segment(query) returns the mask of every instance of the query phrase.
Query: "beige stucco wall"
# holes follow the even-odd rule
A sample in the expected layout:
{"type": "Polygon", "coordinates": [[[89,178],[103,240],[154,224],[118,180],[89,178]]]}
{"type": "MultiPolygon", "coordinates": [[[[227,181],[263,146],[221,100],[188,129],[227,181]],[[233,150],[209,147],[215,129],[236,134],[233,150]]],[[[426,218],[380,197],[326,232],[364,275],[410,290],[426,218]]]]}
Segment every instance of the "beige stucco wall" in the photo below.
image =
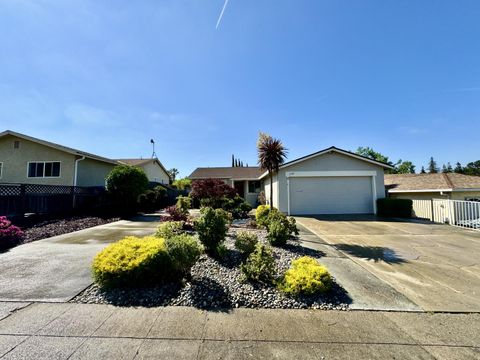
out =
{"type": "Polygon", "coordinates": [[[73,185],[74,164],[75,156],[58,150],[13,136],[8,135],[0,139],[0,160],[3,164],[2,178],[0,180],[3,183],[25,183],[36,184],[59,185],[73,185]],[[56,178],[27,178],[27,163],[32,161],[59,161],[61,164],[60,177],[56,178]],[[14,140],[20,141],[20,147],[14,150],[14,140]]]}
{"type": "MultiPolygon", "coordinates": [[[[273,206],[278,209],[279,207],[279,201],[278,180],[278,176],[274,174],[273,179],[273,206]]],[[[263,178],[264,184],[264,190],[267,204],[270,204],[270,179],[267,175],[267,177],[263,178]]]]}
{"type": "Polygon", "coordinates": [[[145,172],[149,181],[162,183],[165,184],[169,184],[169,177],[167,173],[160,167],[156,161],[152,160],[152,161],[148,163],[141,166],[142,168],[145,172]]]}
{"type": "Polygon", "coordinates": [[[107,176],[110,172],[115,166],[115,165],[87,158],[87,159],[79,161],[78,163],[77,186],[105,186],[105,180],[107,176]]]}

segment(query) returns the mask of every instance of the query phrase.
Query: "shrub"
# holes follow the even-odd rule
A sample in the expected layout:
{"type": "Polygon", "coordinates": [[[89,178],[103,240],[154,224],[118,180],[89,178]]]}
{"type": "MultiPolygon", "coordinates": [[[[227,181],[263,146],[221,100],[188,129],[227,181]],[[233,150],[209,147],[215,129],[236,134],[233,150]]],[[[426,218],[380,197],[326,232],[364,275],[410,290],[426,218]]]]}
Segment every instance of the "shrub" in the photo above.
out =
{"type": "Polygon", "coordinates": [[[250,254],[245,263],[241,265],[241,270],[246,280],[254,282],[258,282],[269,283],[273,282],[276,273],[274,260],[271,249],[262,244],[258,243],[255,247],[254,251],[250,254]]]}
{"type": "Polygon", "coordinates": [[[177,197],[176,207],[182,210],[183,212],[188,213],[188,210],[191,208],[192,200],[190,197],[182,196],[181,195],[177,197]]]}
{"type": "Polygon", "coordinates": [[[221,209],[214,209],[210,207],[201,208],[201,214],[199,218],[195,220],[194,226],[198,233],[200,241],[204,246],[207,253],[214,256],[218,255],[219,246],[224,242],[228,229],[227,225],[228,223],[228,215],[221,209]]]}
{"type": "Polygon", "coordinates": [[[242,254],[244,257],[248,257],[255,249],[255,247],[258,243],[258,239],[257,235],[253,232],[243,231],[239,231],[236,235],[235,246],[242,254]]]}
{"type": "Polygon", "coordinates": [[[408,218],[412,217],[413,207],[413,201],[409,199],[384,198],[383,198],[377,200],[377,206],[378,210],[377,212],[379,216],[388,217],[395,217],[408,218]]]}
{"type": "Polygon", "coordinates": [[[267,238],[270,243],[275,246],[281,246],[285,245],[287,241],[290,237],[294,235],[298,235],[298,230],[296,226],[296,222],[294,218],[289,218],[284,214],[276,210],[272,210],[274,211],[270,211],[266,221],[267,231],[267,238]]]}
{"type": "Polygon", "coordinates": [[[180,190],[190,189],[191,187],[191,180],[187,178],[181,178],[183,179],[178,179],[174,181],[173,180],[172,186],[180,190]]]}
{"type": "Polygon", "coordinates": [[[235,189],[221,180],[217,179],[205,179],[201,180],[196,180],[192,181],[192,190],[190,196],[201,201],[204,200],[204,204],[201,206],[207,206],[217,208],[221,208],[225,198],[229,199],[233,199],[235,197],[236,193],[235,189]]]}
{"type": "Polygon", "coordinates": [[[139,238],[131,236],[117,242],[109,245],[96,255],[93,262],[92,270],[95,281],[102,286],[108,287],[125,286],[139,286],[155,284],[174,275],[170,270],[171,266],[171,262],[163,239],[151,236],[143,238],[139,238]]]}
{"type": "Polygon", "coordinates": [[[21,241],[24,234],[21,229],[14,225],[8,220],[6,216],[0,216],[0,250],[6,249],[16,245],[21,241]]]}
{"type": "Polygon", "coordinates": [[[168,221],[161,223],[158,227],[156,233],[154,235],[160,238],[168,239],[174,236],[182,234],[184,232],[183,227],[184,229],[185,222],[183,221],[168,221]]]}
{"type": "Polygon", "coordinates": [[[267,222],[268,215],[270,212],[270,206],[268,205],[261,205],[257,207],[255,217],[256,215],[256,219],[257,225],[262,226],[266,226],[267,222]]]}
{"type": "Polygon", "coordinates": [[[188,217],[188,211],[186,212],[180,208],[179,208],[175,205],[171,205],[173,206],[170,206],[165,209],[168,214],[170,215],[170,219],[168,220],[175,221],[187,221],[188,217]]]}
{"type": "Polygon", "coordinates": [[[231,213],[233,217],[237,219],[244,218],[248,217],[248,212],[252,210],[251,205],[246,202],[243,198],[237,195],[232,199],[224,198],[221,204],[221,208],[231,213]]]}
{"type": "Polygon", "coordinates": [[[139,196],[137,201],[139,206],[139,209],[143,211],[150,212],[157,210],[163,207],[167,196],[165,188],[161,186],[157,186],[151,190],[148,190],[144,193],[139,196]]]}
{"type": "Polygon", "coordinates": [[[178,274],[183,277],[189,275],[191,269],[198,259],[202,251],[201,247],[193,236],[185,234],[180,234],[167,238],[165,241],[167,252],[171,259],[173,272],[178,274]]]}
{"type": "Polygon", "coordinates": [[[312,295],[321,292],[325,292],[330,290],[333,281],[329,271],[316,260],[308,256],[304,256],[296,260],[292,261],[292,266],[286,272],[282,280],[279,284],[279,289],[287,294],[296,296],[299,295],[312,295]]]}
{"type": "Polygon", "coordinates": [[[258,205],[265,205],[266,203],[266,199],[265,192],[263,190],[258,194],[257,201],[258,205]]]}
{"type": "Polygon", "coordinates": [[[126,165],[120,165],[113,168],[106,178],[106,188],[108,192],[119,206],[121,211],[128,212],[134,212],[136,209],[137,200],[140,194],[144,193],[147,189],[148,183],[148,179],[144,171],[137,167],[126,165]]]}

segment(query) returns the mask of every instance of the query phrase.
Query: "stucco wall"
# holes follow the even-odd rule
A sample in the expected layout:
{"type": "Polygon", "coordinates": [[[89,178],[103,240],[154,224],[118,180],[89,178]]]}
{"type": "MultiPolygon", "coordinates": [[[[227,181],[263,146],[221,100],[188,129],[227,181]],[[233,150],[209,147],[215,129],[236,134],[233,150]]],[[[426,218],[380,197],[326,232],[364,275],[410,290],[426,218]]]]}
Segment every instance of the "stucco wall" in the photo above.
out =
{"type": "Polygon", "coordinates": [[[3,164],[3,173],[0,182],[5,183],[25,183],[36,184],[59,185],[73,185],[74,164],[75,156],[55,149],[10,135],[8,135],[0,139],[0,160],[3,164]],[[59,161],[61,164],[60,177],[56,178],[51,177],[47,178],[27,178],[27,167],[29,161],[59,161]],[[14,141],[19,140],[20,144],[19,149],[14,149],[14,141]]]}
{"type": "Polygon", "coordinates": [[[169,178],[167,173],[153,160],[152,161],[148,163],[141,166],[142,168],[145,172],[149,181],[162,183],[165,184],[169,184],[169,178]]]}
{"type": "Polygon", "coordinates": [[[78,162],[77,186],[105,186],[105,181],[106,177],[114,167],[116,165],[106,163],[91,159],[86,159],[78,162]]]}
{"type": "MultiPolygon", "coordinates": [[[[273,205],[275,208],[279,208],[279,201],[278,180],[278,176],[274,174],[273,179],[273,205]]],[[[264,190],[267,204],[271,203],[270,202],[270,179],[268,176],[263,179],[264,183],[264,190]]]]}
{"type": "Polygon", "coordinates": [[[333,152],[318,156],[314,158],[292,165],[280,170],[278,174],[278,207],[283,213],[288,211],[287,179],[286,176],[286,172],[301,171],[377,171],[376,182],[377,198],[385,198],[384,175],[384,171],[383,167],[364,161],[333,152]]]}

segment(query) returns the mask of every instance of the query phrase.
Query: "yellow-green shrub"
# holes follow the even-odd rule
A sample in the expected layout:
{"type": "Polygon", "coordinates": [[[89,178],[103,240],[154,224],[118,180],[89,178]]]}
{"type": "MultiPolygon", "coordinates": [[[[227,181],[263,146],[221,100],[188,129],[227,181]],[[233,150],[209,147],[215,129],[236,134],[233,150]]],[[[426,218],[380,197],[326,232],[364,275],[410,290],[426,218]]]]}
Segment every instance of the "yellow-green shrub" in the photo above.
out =
{"type": "Polygon", "coordinates": [[[141,238],[131,236],[109,245],[96,255],[93,262],[92,269],[94,280],[99,284],[106,287],[123,286],[139,286],[157,283],[161,280],[169,277],[169,270],[171,263],[164,240],[161,238],[150,236],[141,238]]]}
{"type": "Polygon", "coordinates": [[[256,210],[255,217],[256,217],[256,221],[259,226],[266,226],[267,224],[267,219],[270,212],[270,206],[268,205],[259,205],[256,210]]]}
{"type": "Polygon", "coordinates": [[[155,234],[156,237],[167,239],[180,234],[184,233],[184,230],[183,230],[185,222],[183,221],[165,221],[159,225],[155,234]]]}
{"type": "Polygon", "coordinates": [[[305,256],[293,261],[292,262],[292,266],[286,272],[283,279],[279,284],[280,290],[289,295],[311,295],[320,292],[325,292],[331,289],[332,283],[332,278],[327,268],[323,266],[315,259],[307,256],[305,256]]]}

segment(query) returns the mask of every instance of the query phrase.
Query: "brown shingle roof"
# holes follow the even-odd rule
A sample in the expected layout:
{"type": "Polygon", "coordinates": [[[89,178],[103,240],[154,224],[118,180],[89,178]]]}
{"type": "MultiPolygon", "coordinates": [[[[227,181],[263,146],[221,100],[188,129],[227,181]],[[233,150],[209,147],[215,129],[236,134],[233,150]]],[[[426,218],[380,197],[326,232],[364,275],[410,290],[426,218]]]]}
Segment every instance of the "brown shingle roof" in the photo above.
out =
{"type": "Polygon", "coordinates": [[[117,159],[118,162],[123,163],[129,165],[135,166],[139,166],[147,163],[153,160],[154,159],[117,159]]]}
{"type": "Polygon", "coordinates": [[[258,167],[212,167],[208,168],[198,168],[193,171],[189,178],[193,180],[198,179],[214,178],[219,179],[258,179],[262,173],[262,170],[258,167]]]}
{"type": "Polygon", "coordinates": [[[385,185],[388,190],[397,191],[418,190],[443,190],[452,189],[456,190],[461,189],[480,189],[480,176],[473,176],[454,173],[439,173],[435,174],[385,174],[385,185]]]}

